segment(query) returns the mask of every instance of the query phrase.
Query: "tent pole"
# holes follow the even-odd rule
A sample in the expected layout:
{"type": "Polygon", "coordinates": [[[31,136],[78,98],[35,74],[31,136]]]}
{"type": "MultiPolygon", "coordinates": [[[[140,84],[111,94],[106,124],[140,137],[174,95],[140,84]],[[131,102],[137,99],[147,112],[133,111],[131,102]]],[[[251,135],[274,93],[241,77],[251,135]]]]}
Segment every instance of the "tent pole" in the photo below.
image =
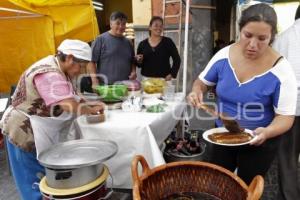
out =
{"type": "Polygon", "coordinates": [[[4,17],[0,17],[0,20],[7,19],[15,19],[28,18],[32,18],[41,17],[44,15],[31,15],[29,16],[14,16],[4,17]]]}
{"type": "Polygon", "coordinates": [[[189,19],[189,14],[190,4],[190,0],[187,0],[186,2],[185,23],[185,29],[184,40],[184,44],[183,61],[184,61],[183,66],[183,94],[186,95],[186,91],[187,73],[187,69],[188,51],[188,37],[189,19]]]}
{"type": "MultiPolygon", "coordinates": [[[[40,15],[38,14],[22,10],[13,9],[2,7],[0,7],[0,11],[4,11],[11,12],[19,13],[33,15],[40,15]]],[[[40,16],[42,16],[41,14],[40,16]]]]}

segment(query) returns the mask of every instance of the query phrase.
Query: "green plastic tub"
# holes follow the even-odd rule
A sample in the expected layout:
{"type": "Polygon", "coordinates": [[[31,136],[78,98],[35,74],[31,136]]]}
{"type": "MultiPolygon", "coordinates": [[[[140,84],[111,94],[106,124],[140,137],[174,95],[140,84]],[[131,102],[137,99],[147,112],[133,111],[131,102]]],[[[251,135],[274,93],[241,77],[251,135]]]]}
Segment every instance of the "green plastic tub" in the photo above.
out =
{"type": "Polygon", "coordinates": [[[126,85],[118,84],[116,85],[102,85],[98,86],[95,88],[97,93],[98,93],[103,101],[109,102],[113,102],[122,101],[127,95],[128,90],[126,85]]]}

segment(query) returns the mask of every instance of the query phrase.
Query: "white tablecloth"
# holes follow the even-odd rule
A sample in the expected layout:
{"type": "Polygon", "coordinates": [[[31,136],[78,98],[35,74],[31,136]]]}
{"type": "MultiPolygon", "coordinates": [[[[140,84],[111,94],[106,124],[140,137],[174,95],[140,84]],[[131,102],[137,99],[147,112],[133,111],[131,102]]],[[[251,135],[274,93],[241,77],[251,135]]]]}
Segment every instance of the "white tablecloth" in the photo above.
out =
{"type": "Polygon", "coordinates": [[[175,101],[167,102],[166,112],[160,113],[148,113],[144,111],[140,112],[124,112],[121,110],[112,110],[106,112],[106,120],[104,123],[90,124],[87,123],[85,117],[81,117],[77,119],[83,139],[102,139],[115,141],[118,145],[118,152],[114,157],[104,163],[108,166],[108,167],[113,177],[114,187],[117,188],[131,188],[132,183],[131,172],[131,161],[135,155],[140,154],[145,157],[150,167],[151,168],[165,163],[161,152],[160,151],[159,147],[170,133],[173,129],[185,110],[184,97],[182,93],[177,93],[176,96],[175,101]]]}

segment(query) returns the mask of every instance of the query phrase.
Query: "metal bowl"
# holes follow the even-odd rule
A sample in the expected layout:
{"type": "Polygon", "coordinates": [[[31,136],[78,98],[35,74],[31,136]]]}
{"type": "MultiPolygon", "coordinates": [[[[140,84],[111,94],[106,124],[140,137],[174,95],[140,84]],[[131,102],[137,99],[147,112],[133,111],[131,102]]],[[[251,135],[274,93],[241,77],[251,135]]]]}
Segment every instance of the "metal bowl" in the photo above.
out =
{"type": "Polygon", "coordinates": [[[45,168],[46,176],[46,180],[49,187],[59,189],[67,189],[79,187],[87,184],[93,181],[101,175],[103,171],[103,164],[101,163],[89,166],[79,168],[71,169],[57,169],[45,168]]]}
{"type": "Polygon", "coordinates": [[[109,159],[117,153],[118,149],[116,142],[101,140],[90,140],[82,139],[80,140],[74,140],[54,145],[48,149],[40,153],[38,157],[39,162],[46,168],[46,179],[49,186],[55,188],[70,188],[79,187],[88,183],[94,180],[102,174],[103,168],[103,162],[109,159]]]}

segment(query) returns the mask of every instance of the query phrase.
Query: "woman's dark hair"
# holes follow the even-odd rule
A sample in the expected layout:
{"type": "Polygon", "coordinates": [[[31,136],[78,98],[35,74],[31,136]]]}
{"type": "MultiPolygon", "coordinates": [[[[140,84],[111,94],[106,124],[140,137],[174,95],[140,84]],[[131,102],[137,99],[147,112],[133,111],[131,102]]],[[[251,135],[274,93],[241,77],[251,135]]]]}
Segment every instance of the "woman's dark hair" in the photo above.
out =
{"type": "Polygon", "coordinates": [[[66,60],[67,55],[62,53],[63,52],[58,51],[58,54],[57,52],[56,56],[60,61],[65,62],[66,60]]]}
{"type": "Polygon", "coordinates": [[[123,20],[127,20],[127,16],[123,13],[118,11],[113,12],[110,16],[110,21],[114,21],[118,19],[123,20]]]}
{"type": "Polygon", "coordinates": [[[300,5],[298,5],[298,7],[296,11],[295,17],[295,21],[296,20],[300,18],[300,5]]]}
{"type": "MultiPolygon", "coordinates": [[[[149,26],[150,28],[154,22],[155,21],[160,21],[163,25],[163,18],[159,16],[153,16],[150,21],[149,26]]],[[[151,32],[149,29],[149,34],[151,37],[151,32]]]]}
{"type": "Polygon", "coordinates": [[[272,43],[277,32],[277,16],[275,11],[272,7],[267,4],[263,3],[259,3],[261,4],[256,4],[249,7],[243,11],[239,22],[239,30],[241,31],[242,28],[250,22],[264,22],[270,25],[271,27],[271,37],[270,44],[272,43]]]}

